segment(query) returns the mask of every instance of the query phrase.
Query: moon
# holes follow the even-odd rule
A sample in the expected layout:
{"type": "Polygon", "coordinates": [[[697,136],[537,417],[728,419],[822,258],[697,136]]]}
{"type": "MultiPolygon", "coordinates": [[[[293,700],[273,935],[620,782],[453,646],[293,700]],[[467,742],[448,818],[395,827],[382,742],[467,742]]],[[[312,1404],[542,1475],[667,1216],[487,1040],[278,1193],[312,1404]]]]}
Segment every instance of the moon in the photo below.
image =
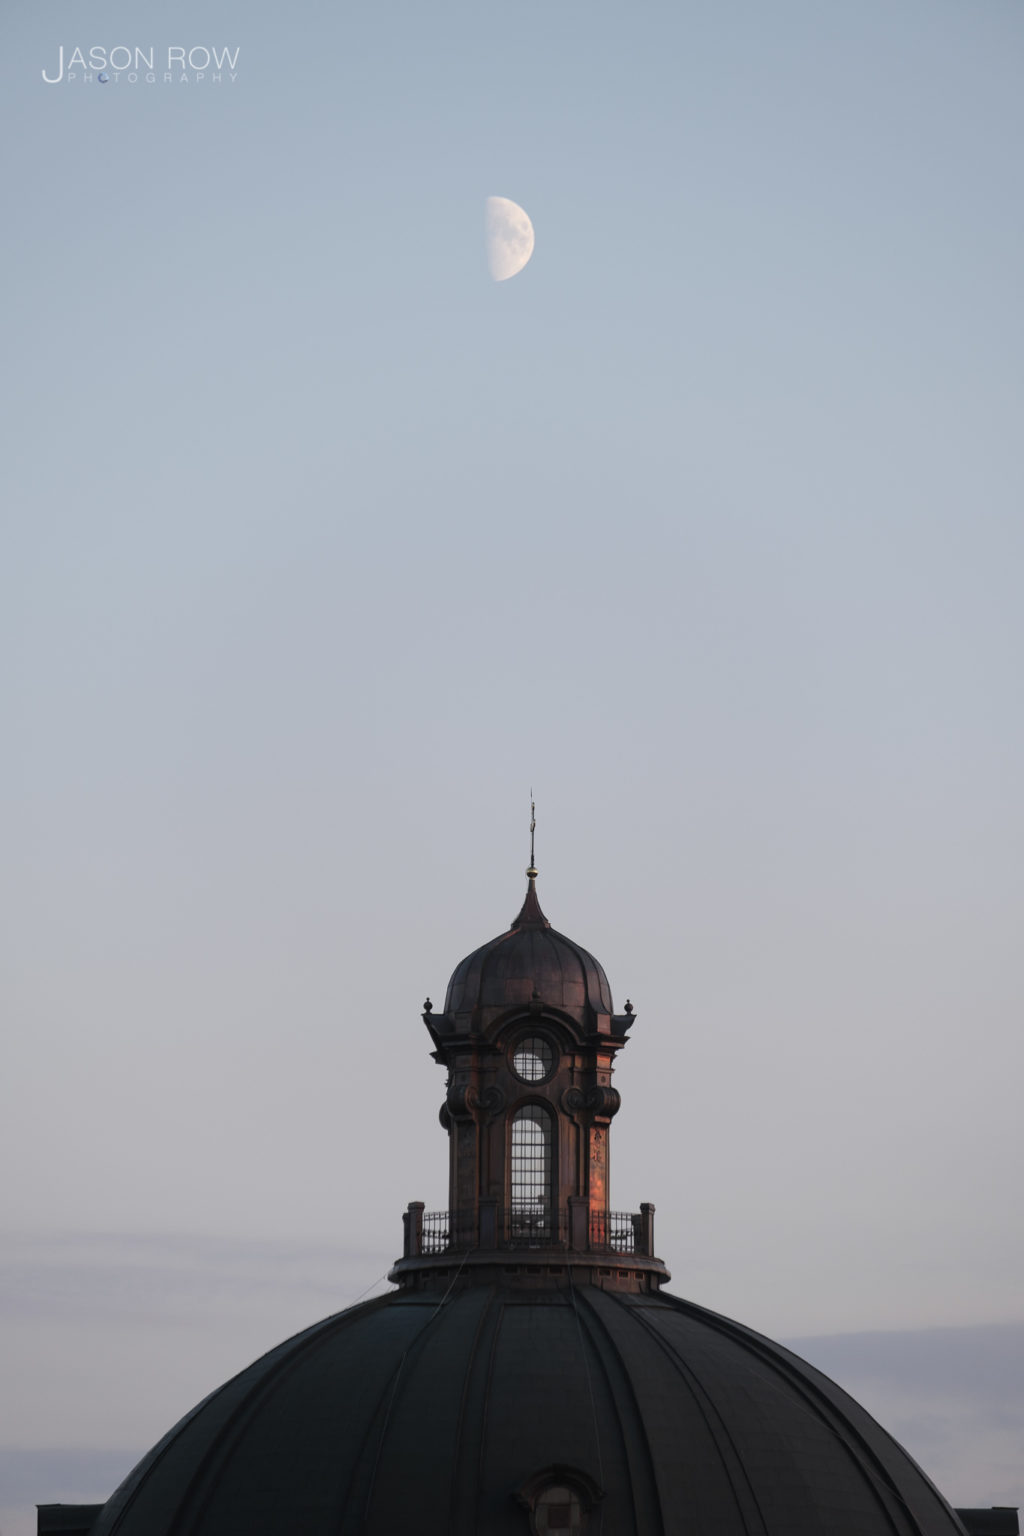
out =
{"type": "Polygon", "coordinates": [[[489,271],[493,281],[505,281],[520,272],[530,259],[534,249],[535,239],[533,226],[526,212],[514,202],[504,197],[491,196],[486,199],[486,240],[489,271]]]}

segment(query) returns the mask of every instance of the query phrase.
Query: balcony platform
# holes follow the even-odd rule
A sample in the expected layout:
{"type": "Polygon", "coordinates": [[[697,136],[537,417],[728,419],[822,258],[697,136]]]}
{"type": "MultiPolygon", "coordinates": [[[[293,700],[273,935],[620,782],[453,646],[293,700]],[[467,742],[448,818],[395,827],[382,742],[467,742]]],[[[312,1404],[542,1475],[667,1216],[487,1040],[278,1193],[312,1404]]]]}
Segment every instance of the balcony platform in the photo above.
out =
{"type": "Polygon", "coordinates": [[[477,1210],[427,1213],[420,1202],[412,1202],[404,1214],[405,1238],[403,1257],[394,1264],[388,1279],[408,1289],[432,1289],[482,1281],[519,1286],[597,1285],[602,1288],[655,1291],[671,1277],[663,1262],[653,1252],[653,1205],[645,1204],[638,1213],[591,1212],[584,1201],[573,1201],[561,1213],[535,1208],[503,1208],[495,1201],[482,1200],[477,1210]]]}

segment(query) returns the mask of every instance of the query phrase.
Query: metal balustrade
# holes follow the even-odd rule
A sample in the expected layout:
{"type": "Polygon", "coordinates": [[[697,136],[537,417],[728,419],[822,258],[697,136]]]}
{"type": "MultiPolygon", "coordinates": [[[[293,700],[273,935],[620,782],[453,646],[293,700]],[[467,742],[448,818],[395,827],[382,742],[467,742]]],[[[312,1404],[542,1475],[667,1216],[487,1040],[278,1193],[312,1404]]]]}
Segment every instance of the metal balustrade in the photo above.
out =
{"type": "Polygon", "coordinates": [[[419,1203],[411,1204],[406,1215],[405,1257],[468,1252],[479,1249],[531,1249],[552,1248],[612,1255],[640,1255],[653,1257],[653,1205],[644,1205],[639,1212],[590,1213],[584,1210],[552,1212],[539,1203],[508,1207],[482,1203],[479,1210],[426,1212],[419,1203]]]}
{"type": "Polygon", "coordinates": [[[643,1217],[642,1213],[618,1212],[608,1212],[607,1215],[592,1215],[590,1222],[590,1243],[592,1248],[601,1248],[620,1253],[634,1253],[643,1251],[643,1217]]]}

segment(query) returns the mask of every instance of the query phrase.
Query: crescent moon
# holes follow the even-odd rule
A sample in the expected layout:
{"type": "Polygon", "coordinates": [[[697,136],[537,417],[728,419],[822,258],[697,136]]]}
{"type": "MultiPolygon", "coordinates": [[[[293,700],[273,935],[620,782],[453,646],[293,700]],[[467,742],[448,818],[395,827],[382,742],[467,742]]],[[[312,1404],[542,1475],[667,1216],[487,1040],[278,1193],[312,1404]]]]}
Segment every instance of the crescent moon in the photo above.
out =
{"type": "Polygon", "coordinates": [[[530,259],[534,249],[535,239],[533,226],[526,212],[514,202],[504,197],[491,196],[486,199],[486,240],[489,271],[493,281],[504,281],[520,272],[530,259]]]}

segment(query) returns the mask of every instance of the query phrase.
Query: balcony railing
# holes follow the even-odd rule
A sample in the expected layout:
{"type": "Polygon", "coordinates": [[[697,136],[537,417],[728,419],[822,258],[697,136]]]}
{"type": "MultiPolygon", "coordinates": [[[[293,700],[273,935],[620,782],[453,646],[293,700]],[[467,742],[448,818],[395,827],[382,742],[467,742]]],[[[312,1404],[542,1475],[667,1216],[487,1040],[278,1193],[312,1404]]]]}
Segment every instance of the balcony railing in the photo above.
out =
{"type": "Polygon", "coordinates": [[[618,1212],[609,1212],[605,1214],[592,1215],[590,1219],[590,1243],[592,1248],[601,1248],[620,1253],[630,1253],[643,1252],[644,1213],[618,1212]]]}
{"type": "Polygon", "coordinates": [[[482,1201],[477,1210],[426,1212],[420,1202],[411,1203],[405,1215],[405,1256],[454,1254],[482,1250],[558,1249],[609,1255],[640,1255],[653,1257],[653,1205],[642,1204],[640,1212],[590,1212],[582,1201],[556,1213],[540,1205],[504,1208],[492,1201],[482,1201]]]}
{"type": "MultiPolygon", "coordinates": [[[[545,1247],[566,1243],[568,1236],[568,1226],[564,1213],[560,1218],[541,1208],[494,1209],[495,1234],[501,1247],[545,1247]]],[[[466,1251],[479,1246],[480,1217],[477,1211],[423,1212],[422,1219],[422,1253],[437,1253],[466,1251]]]]}

